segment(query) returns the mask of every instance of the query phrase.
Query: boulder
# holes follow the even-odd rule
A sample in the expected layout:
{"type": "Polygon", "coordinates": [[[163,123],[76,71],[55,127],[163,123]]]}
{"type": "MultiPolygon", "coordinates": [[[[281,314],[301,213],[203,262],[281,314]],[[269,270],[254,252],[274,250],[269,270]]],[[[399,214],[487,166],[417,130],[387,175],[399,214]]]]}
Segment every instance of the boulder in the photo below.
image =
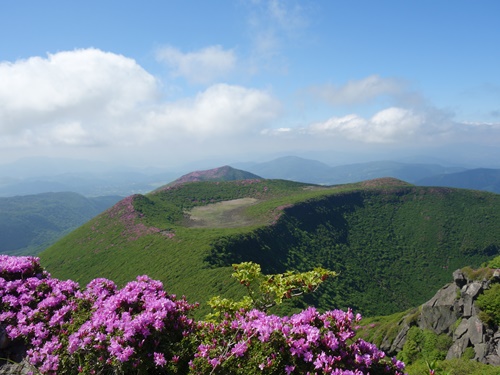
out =
{"type": "Polygon", "coordinates": [[[459,269],[453,272],[453,279],[456,285],[460,288],[467,284],[467,280],[464,274],[461,269],[459,269]]]}
{"type": "Polygon", "coordinates": [[[467,332],[469,336],[471,343],[474,345],[480,344],[485,342],[484,337],[483,328],[483,324],[479,318],[475,316],[469,319],[467,323],[468,323],[468,328],[467,332]]]}
{"type": "Polygon", "coordinates": [[[461,292],[461,297],[464,303],[463,312],[463,316],[467,318],[472,316],[476,314],[476,311],[474,307],[474,302],[477,297],[483,290],[483,283],[476,281],[468,284],[462,287],[461,292]]]}
{"type": "Polygon", "coordinates": [[[456,322],[459,316],[457,309],[457,288],[455,284],[451,283],[442,288],[427,302],[422,305],[421,312],[418,324],[421,329],[429,329],[438,334],[447,333],[452,325],[456,322]]]}
{"type": "Polygon", "coordinates": [[[470,343],[469,337],[466,334],[459,339],[454,341],[452,345],[448,351],[446,358],[447,360],[456,358],[460,358],[463,354],[465,350],[469,345],[470,343]]]}

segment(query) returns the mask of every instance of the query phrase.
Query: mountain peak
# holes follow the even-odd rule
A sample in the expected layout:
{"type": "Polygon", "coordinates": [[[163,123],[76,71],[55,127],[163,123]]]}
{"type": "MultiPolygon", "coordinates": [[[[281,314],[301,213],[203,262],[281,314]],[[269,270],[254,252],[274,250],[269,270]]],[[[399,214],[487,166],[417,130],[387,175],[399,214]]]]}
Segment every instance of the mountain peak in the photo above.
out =
{"type": "Polygon", "coordinates": [[[184,175],[170,183],[169,186],[179,185],[180,184],[189,182],[210,181],[231,181],[235,180],[256,179],[262,179],[262,178],[252,173],[237,169],[226,165],[224,166],[212,169],[199,171],[195,171],[184,175]]]}

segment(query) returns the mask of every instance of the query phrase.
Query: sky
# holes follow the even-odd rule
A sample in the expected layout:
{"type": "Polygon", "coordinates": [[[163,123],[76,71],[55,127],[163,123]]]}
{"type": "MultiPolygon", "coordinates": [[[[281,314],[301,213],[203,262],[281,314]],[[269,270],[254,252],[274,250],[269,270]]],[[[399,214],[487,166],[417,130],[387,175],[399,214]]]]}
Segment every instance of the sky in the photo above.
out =
{"type": "Polygon", "coordinates": [[[468,1],[274,0],[150,0],[146,1],[114,0],[58,1],[18,0],[0,2],[0,164],[28,157],[53,157],[168,168],[201,161],[214,167],[235,162],[268,160],[278,156],[295,155],[337,164],[375,160],[434,160],[471,166],[500,167],[500,2],[496,0],[468,1]]]}

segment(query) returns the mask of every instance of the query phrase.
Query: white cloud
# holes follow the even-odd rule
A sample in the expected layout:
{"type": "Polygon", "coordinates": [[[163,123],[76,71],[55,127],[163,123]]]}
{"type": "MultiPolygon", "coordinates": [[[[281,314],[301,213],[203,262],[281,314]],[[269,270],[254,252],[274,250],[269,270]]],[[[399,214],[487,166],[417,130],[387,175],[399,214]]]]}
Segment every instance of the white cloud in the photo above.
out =
{"type": "Polygon", "coordinates": [[[157,111],[150,113],[148,121],[154,134],[158,133],[167,135],[171,132],[176,132],[180,134],[187,134],[196,138],[201,138],[250,132],[254,134],[269,122],[277,117],[281,109],[280,103],[269,94],[263,91],[224,84],[217,84],[198,94],[195,98],[167,104],[157,111]]]}
{"type": "Polygon", "coordinates": [[[87,49],[50,54],[47,58],[36,57],[12,63],[0,63],[0,104],[0,144],[6,147],[59,146],[80,147],[99,146],[137,146],[162,142],[175,142],[179,137],[205,140],[214,137],[223,138],[229,135],[258,133],[266,123],[277,117],[281,110],[280,103],[267,92],[233,85],[219,84],[211,86],[193,97],[171,102],[159,102],[158,82],[132,59],[94,49],[87,49]]]}
{"type": "Polygon", "coordinates": [[[308,131],[313,134],[322,136],[327,135],[344,137],[348,139],[368,143],[385,143],[406,142],[412,140],[421,140],[428,135],[433,136],[442,135],[444,131],[442,127],[430,122],[428,117],[421,113],[417,113],[411,110],[397,107],[391,107],[378,112],[368,119],[366,119],[355,114],[342,117],[333,117],[323,122],[313,124],[308,127],[308,131]]]}
{"type": "Polygon", "coordinates": [[[154,77],[141,68],[135,61],[123,56],[94,49],[86,49],[49,54],[46,58],[36,57],[11,63],[5,62],[0,63],[0,103],[0,137],[12,137],[21,136],[29,138],[39,136],[46,139],[52,134],[54,140],[74,142],[85,137],[87,143],[91,140],[84,135],[90,132],[100,131],[99,127],[118,122],[133,109],[145,102],[155,100],[157,93],[157,84],[154,77]]]}
{"type": "Polygon", "coordinates": [[[377,75],[372,75],[359,80],[352,80],[341,86],[329,85],[314,87],[310,90],[315,94],[333,105],[349,105],[366,103],[379,97],[384,96],[397,96],[401,94],[405,91],[405,84],[397,79],[389,78],[383,78],[377,75]]]}
{"type": "Polygon", "coordinates": [[[215,45],[204,48],[198,51],[184,53],[177,49],[171,46],[167,46],[160,49],[157,53],[158,60],[166,63],[172,70],[172,75],[186,78],[189,82],[203,84],[207,84],[213,82],[218,79],[225,76],[235,68],[237,58],[232,50],[225,50],[219,45],[215,45]]]}

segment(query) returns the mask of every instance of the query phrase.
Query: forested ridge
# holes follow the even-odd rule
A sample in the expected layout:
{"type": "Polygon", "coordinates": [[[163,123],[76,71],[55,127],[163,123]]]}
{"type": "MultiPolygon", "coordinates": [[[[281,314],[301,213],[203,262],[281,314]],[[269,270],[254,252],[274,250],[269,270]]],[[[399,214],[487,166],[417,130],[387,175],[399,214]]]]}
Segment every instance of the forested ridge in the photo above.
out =
{"type": "Polygon", "coordinates": [[[396,312],[422,303],[446,282],[453,271],[466,265],[477,266],[497,254],[500,247],[500,198],[497,194],[448,188],[415,187],[400,181],[389,179],[371,183],[324,187],[279,180],[251,180],[228,182],[197,182],[166,188],[144,196],[140,195],[129,197],[60,241],[41,255],[42,262],[54,276],[72,278],[84,284],[96,277],[108,277],[121,284],[140,274],[147,274],[164,282],[170,292],[187,295],[188,299],[204,303],[209,295],[237,296],[240,292],[238,285],[230,281],[231,264],[246,261],[253,261],[262,265],[264,272],[273,273],[289,270],[303,271],[320,266],[339,272],[339,277],[322,285],[321,290],[308,299],[295,302],[297,308],[311,303],[322,309],[351,307],[365,315],[378,315],[396,312]],[[253,223],[233,228],[189,227],[192,208],[245,197],[253,197],[257,202],[239,211],[253,223]]]}

